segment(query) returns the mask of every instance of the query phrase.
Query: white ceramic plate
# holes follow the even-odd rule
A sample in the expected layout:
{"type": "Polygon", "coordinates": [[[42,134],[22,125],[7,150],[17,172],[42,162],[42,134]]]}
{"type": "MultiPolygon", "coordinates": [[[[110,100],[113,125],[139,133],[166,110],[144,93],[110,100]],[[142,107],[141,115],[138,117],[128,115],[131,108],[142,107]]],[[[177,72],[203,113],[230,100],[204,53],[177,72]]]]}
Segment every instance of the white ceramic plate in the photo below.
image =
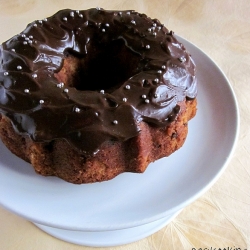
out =
{"type": "Polygon", "coordinates": [[[169,157],[161,159],[150,165],[144,174],[125,173],[110,181],[95,184],[73,185],[54,177],[43,177],[35,174],[31,166],[10,153],[3,144],[0,144],[0,205],[13,212],[33,222],[47,226],[70,230],[93,231],[106,231],[129,228],[146,224],[163,218],[178,211],[192,202],[205,192],[218,178],[226,166],[233,151],[238,133],[238,110],[234,94],[227,79],[212,60],[192,44],[180,38],[193,57],[197,65],[198,89],[198,114],[189,124],[189,133],[185,145],[178,151],[169,157]]]}

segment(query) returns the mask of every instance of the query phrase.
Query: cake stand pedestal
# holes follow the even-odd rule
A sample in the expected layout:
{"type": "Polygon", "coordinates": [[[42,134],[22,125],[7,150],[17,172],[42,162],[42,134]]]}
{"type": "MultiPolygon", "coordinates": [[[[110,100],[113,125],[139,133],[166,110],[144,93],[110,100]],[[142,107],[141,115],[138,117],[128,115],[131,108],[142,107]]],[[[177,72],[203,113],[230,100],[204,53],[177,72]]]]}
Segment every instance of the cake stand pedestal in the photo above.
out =
{"type": "Polygon", "coordinates": [[[160,230],[170,222],[178,215],[180,211],[176,212],[156,221],[142,225],[130,228],[124,229],[115,230],[107,231],[76,231],[50,227],[36,223],[34,223],[36,226],[45,232],[57,238],[74,244],[87,246],[94,247],[109,247],[127,244],[137,241],[146,237],[160,230]]]}

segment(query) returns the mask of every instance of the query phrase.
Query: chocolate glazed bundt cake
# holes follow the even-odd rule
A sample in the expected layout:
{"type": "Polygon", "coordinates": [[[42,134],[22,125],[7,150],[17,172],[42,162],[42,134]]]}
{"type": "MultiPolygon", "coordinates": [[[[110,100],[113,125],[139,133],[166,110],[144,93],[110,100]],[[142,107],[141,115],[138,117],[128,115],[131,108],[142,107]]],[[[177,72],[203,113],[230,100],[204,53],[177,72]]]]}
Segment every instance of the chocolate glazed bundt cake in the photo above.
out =
{"type": "Polygon", "coordinates": [[[194,61],[184,47],[169,30],[156,19],[152,19],[134,11],[108,11],[98,8],[83,11],[63,10],[48,18],[30,23],[24,31],[2,44],[0,50],[0,135],[3,142],[15,155],[32,164],[36,172],[45,176],[53,175],[72,183],[88,183],[109,180],[121,173],[129,171],[139,173],[144,172],[149,163],[171,154],[183,145],[188,132],[187,123],[196,114],[196,97],[197,93],[194,61]]]}

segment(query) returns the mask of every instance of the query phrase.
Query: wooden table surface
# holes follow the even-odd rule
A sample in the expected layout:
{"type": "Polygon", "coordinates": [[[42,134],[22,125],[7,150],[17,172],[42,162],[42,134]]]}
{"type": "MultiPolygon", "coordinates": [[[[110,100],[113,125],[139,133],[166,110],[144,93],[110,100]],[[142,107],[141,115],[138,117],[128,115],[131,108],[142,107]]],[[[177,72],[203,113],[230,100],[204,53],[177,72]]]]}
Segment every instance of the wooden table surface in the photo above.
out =
{"type": "MultiPolygon", "coordinates": [[[[122,246],[104,249],[133,250],[202,249],[241,249],[250,249],[250,118],[250,109],[248,103],[250,96],[250,1],[246,0],[175,0],[135,0],[131,1],[121,0],[108,1],[104,0],[85,1],[81,0],[72,1],[46,0],[41,1],[35,0],[0,0],[0,39],[1,43],[24,29],[27,23],[52,15],[57,11],[64,8],[85,9],[98,6],[107,9],[133,9],[139,12],[145,13],[152,18],[156,17],[170,29],[196,45],[215,61],[227,76],[236,94],[240,111],[240,134],[235,152],[226,170],[212,188],[196,201],[184,209],[171,223],[155,234],[137,242],[122,246]]],[[[57,250],[85,250],[93,248],[75,245],[59,240],[41,231],[31,223],[7,211],[0,207],[0,249],[7,250],[57,250]]]]}

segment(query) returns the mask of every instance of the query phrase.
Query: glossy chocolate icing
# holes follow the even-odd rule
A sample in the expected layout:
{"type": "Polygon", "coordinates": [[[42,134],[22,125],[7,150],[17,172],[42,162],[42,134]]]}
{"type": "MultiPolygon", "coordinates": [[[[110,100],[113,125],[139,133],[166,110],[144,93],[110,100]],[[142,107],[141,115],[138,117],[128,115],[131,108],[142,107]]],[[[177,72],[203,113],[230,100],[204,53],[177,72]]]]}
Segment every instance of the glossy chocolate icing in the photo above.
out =
{"type": "MultiPolygon", "coordinates": [[[[143,14],[132,11],[106,11],[99,8],[82,11],[63,10],[44,20],[35,21],[27,26],[24,31],[2,44],[0,48],[0,112],[10,118],[16,131],[21,134],[27,134],[35,141],[51,141],[58,138],[64,138],[77,149],[86,154],[92,154],[98,152],[100,145],[105,141],[126,140],[139,134],[139,122],[144,121],[159,126],[166,126],[174,120],[179,112],[178,103],[188,98],[195,98],[197,93],[194,62],[182,44],[178,42],[172,32],[167,30],[157,19],[152,19],[143,14]],[[126,69],[128,65],[132,66],[120,81],[115,85],[116,77],[112,78],[113,82],[111,86],[108,80],[109,75],[115,76],[116,72],[112,72],[112,67],[123,60],[121,56],[117,61],[113,60],[111,69],[104,65],[105,70],[101,70],[103,62],[93,73],[100,76],[96,79],[93,74],[88,76],[88,80],[81,78],[82,83],[78,83],[78,87],[70,87],[58,81],[54,74],[60,71],[67,53],[75,56],[84,62],[90,62],[95,54],[98,62],[98,55],[112,46],[112,43],[119,43],[119,50],[129,53],[125,61],[115,69],[119,75],[123,73],[122,68],[126,69]]],[[[95,66],[92,62],[92,71],[95,66]]]]}

